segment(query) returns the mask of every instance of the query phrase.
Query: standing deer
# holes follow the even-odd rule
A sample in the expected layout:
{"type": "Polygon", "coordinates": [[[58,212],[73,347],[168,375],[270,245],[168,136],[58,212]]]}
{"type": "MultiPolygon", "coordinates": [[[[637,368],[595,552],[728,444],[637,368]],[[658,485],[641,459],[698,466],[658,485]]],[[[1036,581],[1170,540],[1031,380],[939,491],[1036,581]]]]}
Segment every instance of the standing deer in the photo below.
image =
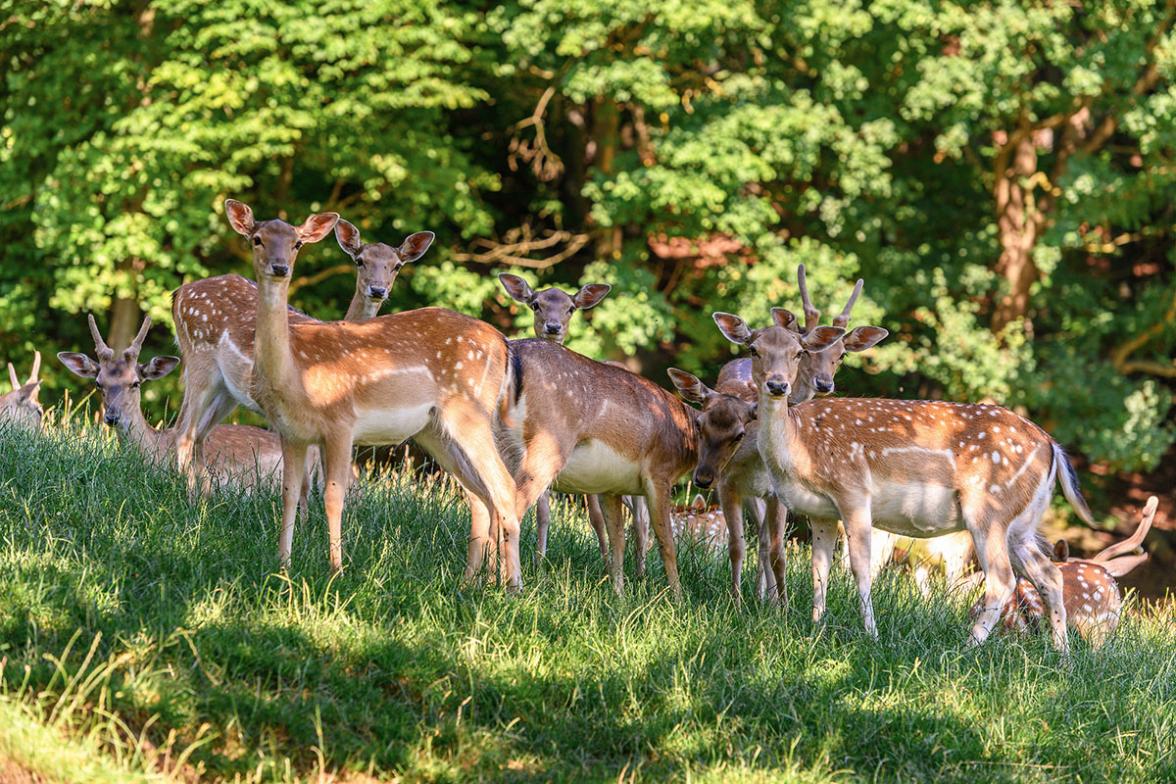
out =
{"type": "MultiPolygon", "coordinates": [[[[465,491],[491,510],[507,547],[501,565],[509,587],[520,590],[522,582],[518,553],[519,516],[515,511],[515,485],[495,446],[494,422],[512,380],[507,341],[497,330],[480,321],[442,308],[426,308],[372,319],[362,323],[320,323],[292,318],[286,301],[294,264],[302,244],[320,241],[339,220],[335,213],[314,214],[298,227],[279,219],[257,221],[246,204],[229,198],[224,205],[230,225],[251,243],[257,286],[256,314],[231,311],[232,303],[213,296],[200,301],[183,328],[202,323],[200,311],[210,311],[213,321],[255,319],[252,374],[242,374],[240,364],[222,368],[228,387],[248,390],[280,436],[284,460],[282,529],[279,544],[279,562],[289,564],[296,507],[304,477],[289,467],[301,463],[310,444],[320,445],[323,454],[330,562],[334,572],[342,569],[341,521],[354,444],[398,444],[411,438],[459,481],[465,491]]],[[[480,568],[488,542],[488,530],[472,530],[467,557],[466,577],[472,579],[480,568]]],[[[219,342],[232,339],[226,331],[219,342]]]]}
{"type": "Polygon", "coordinates": [[[1037,528],[1059,475],[1065,497],[1085,521],[1091,519],[1069,462],[1060,446],[1038,426],[999,406],[936,402],[840,398],[815,401],[791,409],[787,401],[804,352],[825,349],[844,334],[844,329],[819,327],[803,337],[777,325],[753,331],[738,316],[719,312],[713,316],[725,338],[751,352],[760,423],[757,442],[776,495],[787,508],[809,516],[813,526],[814,621],[822,619],[837,519],[844,520],[864,625],[870,636],[877,636],[870,591],[870,532],[874,526],[907,536],[924,537],[965,529],[970,532],[986,582],[985,602],[970,637],[977,645],[988,637],[1014,585],[1014,572],[1029,578],[1046,599],[1056,648],[1068,651],[1061,574],[1036,544],[1037,528]]]}
{"type": "MultiPolygon", "coordinates": [[[[693,375],[671,367],[670,378],[684,399],[703,406],[699,416],[699,457],[692,481],[701,488],[709,488],[717,479],[719,500],[730,533],[731,589],[736,602],[741,600],[741,579],[745,550],[743,513],[746,506],[757,523],[759,554],[757,589],[760,599],[787,602],[786,588],[780,580],[784,572],[784,540],[787,528],[787,512],[773,496],[770,478],[758,451],[757,391],[752,373],[752,359],[742,358],[727,363],[720,371],[716,390],[709,389],[693,375]]],[[[882,341],[889,332],[879,327],[859,326],[825,349],[805,352],[798,363],[797,379],[789,394],[789,403],[795,405],[812,399],[815,395],[833,393],[835,376],[847,352],[862,352],[882,341]]],[[[791,312],[777,307],[771,311],[774,323],[801,336],[811,335],[820,325],[820,312],[813,306],[807,287],[804,264],[798,266],[798,283],[804,309],[804,323],[801,327],[791,312]]],[[[846,304],[832,322],[834,328],[845,329],[865,282],[858,280],[846,304]]]]}
{"type": "MultiPolygon", "coordinates": [[[[253,398],[250,380],[252,376],[258,289],[254,283],[238,275],[225,275],[187,283],[174,292],[172,308],[180,352],[184,359],[184,394],[178,422],[177,459],[181,470],[187,471],[194,460],[199,461],[199,448],[210,430],[240,404],[260,414],[262,409],[253,398]]],[[[423,256],[433,242],[434,234],[428,231],[413,233],[397,249],[380,243],[363,244],[358,229],[344,220],[334,226],[338,243],[357,265],[357,287],[346,314],[347,321],[366,321],[376,315],[402,266],[423,256]]],[[[290,308],[290,323],[318,323],[306,315],[290,308]]]]}
{"type": "MultiPolygon", "coordinates": [[[[104,423],[115,428],[121,441],[137,448],[154,464],[174,463],[176,429],[154,429],[147,421],[141,409],[140,387],[142,383],[159,379],[169,374],[181,361],[175,356],[156,356],[146,363],[138,362],[143,343],[151,325],[151,318],[145,318],[137,335],[129,347],[116,353],[104,340],[92,315],[87,316],[95,347],[96,361],[84,353],[62,352],[56,355],[66,368],[81,378],[94,380],[103,397],[104,423]]],[[[260,484],[276,484],[281,470],[282,454],[277,434],[255,427],[236,425],[221,425],[213,428],[208,437],[203,466],[210,475],[248,489],[260,484]]],[[[304,474],[312,471],[315,455],[310,454],[300,467],[304,474]]]]}
{"type": "MultiPolygon", "coordinates": [[[[1055,543],[1055,557],[1058,561],[1063,583],[1063,600],[1066,610],[1067,623],[1095,647],[1101,646],[1117,629],[1121,617],[1122,599],[1115,578],[1125,576],[1147,560],[1148,553],[1127,555],[1140,546],[1152,525],[1159,500],[1154,495],[1147,500],[1138,529],[1128,539],[1110,546],[1088,559],[1069,558],[1068,544],[1063,539],[1055,543]]],[[[1012,631],[1025,631],[1036,628],[1046,613],[1041,596],[1029,581],[1019,578],[1012,597],[1005,604],[1002,615],[1004,626],[1012,631]]],[[[973,617],[979,613],[982,602],[972,608],[973,617]]]]}
{"type": "Polygon", "coordinates": [[[38,400],[40,384],[39,373],[41,361],[41,352],[35,351],[32,369],[24,384],[20,382],[14,366],[9,361],[7,368],[12,391],[0,396],[0,424],[10,423],[12,426],[36,431],[40,426],[44,412],[38,400]]]}
{"type": "Polygon", "coordinates": [[[514,472],[517,488],[516,512],[520,518],[549,486],[560,492],[599,494],[610,543],[609,569],[617,593],[623,589],[624,530],[621,509],[623,495],[645,496],[671,591],[676,598],[682,596],[670,521],[672,484],[694,464],[696,435],[692,410],[661,387],[625,369],[594,361],[547,340],[525,339],[510,344],[516,369],[504,436],[518,458],[514,472]]]}

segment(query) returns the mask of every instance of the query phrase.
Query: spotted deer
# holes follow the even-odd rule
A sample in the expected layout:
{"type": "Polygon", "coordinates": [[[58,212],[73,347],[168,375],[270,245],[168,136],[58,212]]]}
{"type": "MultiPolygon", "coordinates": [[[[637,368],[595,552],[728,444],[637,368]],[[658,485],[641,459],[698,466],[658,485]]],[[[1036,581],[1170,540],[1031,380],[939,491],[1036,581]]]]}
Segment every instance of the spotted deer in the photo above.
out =
{"type": "Polygon", "coordinates": [[[609,570],[617,593],[623,589],[624,534],[621,496],[644,496],[672,595],[682,596],[670,520],[671,504],[670,491],[675,481],[692,467],[696,455],[693,411],[666,390],[628,370],[586,358],[553,342],[540,339],[524,339],[510,344],[516,369],[503,434],[507,449],[515,454],[514,475],[517,484],[516,511],[520,518],[549,486],[559,492],[598,494],[610,544],[609,570]]]}
{"type": "Polygon", "coordinates": [[[676,540],[688,540],[696,542],[708,549],[717,551],[725,545],[729,537],[724,514],[721,509],[709,507],[701,494],[696,494],[690,505],[682,507],[675,507],[671,515],[671,526],[673,535],[676,540]]]}
{"type": "MultiPolygon", "coordinates": [[[[105,342],[92,315],[87,318],[94,344],[96,360],[83,353],[61,352],[57,356],[64,366],[77,376],[94,381],[102,397],[105,424],[115,428],[121,442],[135,447],[153,463],[174,465],[176,429],[156,429],[149,424],[141,409],[140,387],[142,383],[166,377],[181,362],[180,358],[172,356],[157,356],[145,363],[138,362],[142,347],[151,325],[151,319],[146,317],[131,345],[122,351],[115,351],[105,342]]],[[[265,484],[276,485],[281,473],[282,454],[277,434],[258,428],[238,425],[219,425],[210,431],[203,459],[208,474],[225,483],[248,489],[265,484]]],[[[314,470],[317,453],[309,453],[300,467],[306,475],[314,470]]]]}
{"type": "MultiPolygon", "coordinates": [[[[1122,600],[1116,578],[1125,576],[1147,560],[1148,553],[1128,554],[1140,547],[1154,520],[1159,500],[1152,495],[1144,507],[1140,524],[1129,539],[1112,545],[1088,559],[1070,558],[1066,540],[1057,540],[1054,551],[1063,584],[1063,597],[1068,625],[1095,647],[1101,646],[1116,630],[1121,618],[1122,600]]],[[[1011,631],[1025,631],[1036,629],[1044,618],[1046,609],[1040,595],[1031,582],[1020,578],[1012,595],[1004,605],[1002,619],[1004,627],[1011,631]]],[[[973,617],[981,611],[982,601],[972,608],[973,617]]]]}
{"type": "MultiPolygon", "coordinates": [[[[714,391],[693,375],[674,368],[668,370],[672,381],[683,398],[700,406],[698,462],[692,479],[703,490],[717,481],[720,504],[730,533],[731,591],[738,602],[742,594],[742,567],[745,555],[744,509],[750,512],[757,525],[759,556],[757,592],[761,599],[786,602],[786,588],[780,580],[784,570],[784,543],[787,527],[787,512],[773,496],[771,480],[758,451],[757,392],[752,372],[752,359],[740,358],[723,365],[714,391]]],[[[889,332],[879,327],[861,325],[823,349],[807,351],[799,359],[796,383],[791,386],[788,402],[795,405],[834,391],[834,378],[847,352],[863,352],[885,338],[889,332]]],[[[820,325],[820,312],[814,307],[809,295],[804,265],[799,265],[797,273],[804,314],[803,326],[787,309],[775,308],[771,311],[775,324],[800,336],[812,335],[820,325]]],[[[865,282],[858,280],[847,302],[832,323],[834,328],[846,329],[865,282]]]]}
{"type": "MultiPolygon", "coordinates": [[[[239,404],[261,414],[251,388],[258,289],[256,283],[238,275],[224,275],[187,283],[174,292],[172,306],[177,341],[183,360],[184,393],[178,421],[177,460],[181,470],[188,471],[210,429],[229,415],[239,404]]],[[[402,266],[423,256],[434,240],[433,232],[414,232],[397,249],[380,243],[364,243],[356,226],[341,220],[334,228],[339,246],[353,259],[357,268],[356,290],[344,320],[365,322],[376,315],[402,266]]],[[[288,309],[290,323],[319,323],[299,311],[288,309]]]]}
{"type": "MultiPolygon", "coordinates": [[[[287,302],[289,285],[299,249],[307,242],[317,242],[333,229],[339,217],[333,213],[311,215],[301,226],[293,226],[280,219],[257,221],[246,204],[229,198],[224,207],[231,227],[250,241],[258,294],[255,314],[226,312],[228,304],[214,296],[203,301],[218,319],[255,320],[251,374],[243,375],[239,365],[222,368],[229,387],[246,389],[280,436],[284,460],[282,525],[278,559],[285,566],[290,560],[296,506],[303,475],[289,469],[303,460],[309,445],[319,445],[323,455],[330,564],[335,572],[342,569],[342,516],[354,445],[399,444],[411,438],[492,514],[506,546],[500,567],[509,588],[521,589],[515,485],[496,447],[494,426],[512,378],[509,347],[503,335],[484,322],[441,308],[427,308],[377,317],[361,323],[322,323],[292,318],[287,302]]],[[[489,544],[487,527],[472,531],[467,554],[466,578],[476,577],[489,544]]]]}
{"type": "Polygon", "coordinates": [[[41,361],[41,352],[35,351],[31,372],[22,385],[12,362],[6,363],[12,391],[0,396],[0,425],[8,424],[13,427],[31,430],[35,430],[40,427],[43,416],[43,410],[38,398],[41,381],[39,375],[41,361]]]}
{"type": "Polygon", "coordinates": [[[971,640],[978,645],[988,637],[1014,587],[1014,573],[1028,577],[1046,599],[1056,648],[1068,651],[1061,574],[1037,544],[1037,529],[1059,476],[1064,495],[1085,521],[1091,518],[1071,466],[1060,446],[1038,426],[999,406],[923,401],[835,398],[789,407],[788,397],[804,352],[824,349],[844,333],[844,329],[820,327],[804,337],[777,325],[752,331],[738,315],[714,313],[714,319],[726,338],[749,351],[753,359],[753,376],[759,394],[757,443],[776,495],[787,508],[810,517],[813,529],[814,621],[822,620],[837,519],[844,520],[865,629],[872,637],[878,635],[871,600],[870,552],[872,527],[918,538],[966,529],[971,535],[986,584],[985,604],[972,629],[971,640]]]}

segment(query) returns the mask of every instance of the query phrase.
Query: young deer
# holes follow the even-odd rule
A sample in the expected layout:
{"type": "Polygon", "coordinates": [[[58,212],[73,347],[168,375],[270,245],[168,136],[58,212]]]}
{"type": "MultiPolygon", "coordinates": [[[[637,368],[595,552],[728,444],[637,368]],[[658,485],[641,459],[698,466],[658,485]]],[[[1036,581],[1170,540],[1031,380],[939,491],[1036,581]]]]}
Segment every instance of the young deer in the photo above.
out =
{"type": "MultiPolygon", "coordinates": [[[[699,415],[699,459],[692,481],[701,488],[709,488],[717,479],[719,499],[730,534],[731,590],[737,602],[741,599],[741,577],[745,550],[743,513],[745,505],[757,523],[759,554],[757,588],[758,598],[786,602],[786,588],[778,579],[783,573],[787,512],[773,497],[770,478],[758,451],[756,414],[758,394],[752,374],[752,360],[743,357],[727,363],[720,371],[716,390],[709,389],[693,375],[673,368],[668,373],[683,398],[703,407],[699,415]]],[[[796,382],[789,393],[789,403],[794,405],[834,391],[834,377],[846,353],[864,351],[884,339],[889,332],[876,326],[859,326],[825,349],[806,352],[800,359],[796,382]]],[[[820,312],[813,306],[808,292],[804,265],[798,266],[798,281],[806,319],[802,328],[790,312],[779,308],[771,310],[774,323],[801,336],[811,335],[819,326],[820,312]]],[[[847,328],[854,305],[862,290],[863,280],[858,280],[848,301],[832,322],[834,328],[847,328]]]]}
{"type": "Polygon", "coordinates": [[[0,425],[7,423],[14,427],[35,430],[40,427],[43,411],[38,399],[40,384],[39,373],[41,362],[41,352],[35,351],[32,369],[26,381],[22,384],[19,380],[15,369],[10,361],[7,365],[12,391],[0,396],[0,425]]]}
{"type": "MultiPolygon", "coordinates": [[[[1067,624],[1096,647],[1101,646],[1117,628],[1121,617],[1122,600],[1115,578],[1125,576],[1147,560],[1149,554],[1126,555],[1139,547],[1151,528],[1159,501],[1153,495],[1146,503],[1138,529],[1128,539],[1110,546],[1089,559],[1070,559],[1066,540],[1058,540],[1055,545],[1055,557],[1058,561],[1063,583],[1063,601],[1066,608],[1067,624]]],[[[1040,595],[1029,581],[1019,578],[1013,595],[1005,604],[1002,615],[1005,628],[1014,631],[1026,631],[1036,628],[1045,616],[1045,609],[1040,595]]],[[[980,612],[982,601],[972,608],[973,617],[980,612]]]]}
{"type": "MultiPolygon", "coordinates": [[[[121,441],[137,448],[154,464],[173,463],[176,435],[175,429],[157,430],[148,423],[141,410],[140,383],[161,379],[180,363],[180,359],[172,356],[156,356],[145,364],[138,361],[143,342],[151,326],[151,318],[145,318],[137,335],[129,347],[118,353],[106,344],[92,315],[88,315],[88,323],[94,342],[97,361],[82,353],[62,352],[57,355],[65,367],[79,377],[93,380],[102,395],[105,423],[115,428],[121,441]]],[[[260,484],[276,484],[281,470],[282,456],[279,439],[274,433],[253,426],[221,425],[212,429],[208,437],[204,466],[209,474],[248,489],[260,484]]],[[[300,466],[304,473],[312,472],[313,454],[300,466]]]]}
{"type": "Polygon", "coordinates": [[[518,485],[516,511],[520,518],[549,486],[561,492],[599,494],[610,543],[609,567],[616,591],[622,591],[624,540],[621,495],[645,496],[672,593],[678,598],[681,593],[670,521],[672,484],[694,464],[696,434],[691,410],[665,390],[628,370],[591,360],[550,341],[529,338],[510,344],[516,369],[504,436],[519,458],[514,474],[518,485]]]}
{"type": "Polygon", "coordinates": [[[1001,609],[1014,587],[1014,571],[1028,577],[1047,600],[1056,648],[1068,651],[1061,574],[1036,544],[1037,527],[1059,474],[1064,495],[1085,521],[1092,517],[1079,492],[1074,472],[1060,446],[1037,426],[1002,407],[938,402],[840,398],[816,401],[790,409],[787,397],[797,376],[799,360],[806,351],[822,350],[842,336],[844,329],[820,327],[803,337],[777,325],[753,331],[737,316],[717,312],[713,317],[727,339],[750,350],[753,358],[753,376],[759,392],[759,448],[777,497],[789,509],[809,516],[813,531],[814,621],[823,618],[829,567],[839,518],[844,521],[866,631],[877,637],[870,592],[871,527],[921,538],[963,529],[970,531],[986,581],[985,605],[972,630],[972,642],[983,642],[999,619],[1001,609]]]}
{"type": "MultiPolygon", "coordinates": [[[[342,568],[341,521],[354,444],[397,444],[412,438],[494,515],[507,547],[502,566],[509,587],[521,589],[515,485],[496,448],[494,422],[511,380],[508,342],[497,330],[478,320],[436,307],[377,317],[362,323],[320,323],[292,319],[287,303],[288,289],[298,250],[304,243],[319,241],[335,226],[338,216],[332,213],[313,215],[297,228],[279,219],[256,221],[249,206],[231,199],[224,204],[231,226],[251,242],[258,289],[256,314],[225,312],[228,304],[214,297],[205,303],[217,318],[256,319],[252,375],[228,378],[230,387],[251,389],[253,398],[281,437],[284,460],[282,530],[279,545],[280,562],[289,564],[296,507],[303,476],[289,467],[302,461],[309,445],[321,445],[326,476],[325,503],[330,543],[330,563],[335,572],[342,568]]],[[[472,579],[480,568],[488,541],[488,530],[474,530],[467,555],[467,577],[472,579]]]]}
{"type": "Polygon", "coordinates": [[[673,535],[676,540],[687,539],[695,541],[707,548],[718,551],[729,538],[725,517],[721,509],[709,508],[702,494],[697,494],[689,506],[675,508],[671,515],[671,526],[673,535]]]}
{"type": "MultiPolygon", "coordinates": [[[[184,359],[184,394],[178,422],[177,459],[181,470],[187,471],[193,460],[198,460],[200,447],[211,428],[230,414],[239,404],[261,414],[260,405],[253,399],[251,385],[258,289],[254,283],[238,275],[225,275],[187,283],[174,292],[172,310],[180,352],[184,359]]],[[[338,243],[357,265],[357,289],[346,314],[349,321],[366,321],[376,315],[402,265],[420,258],[434,241],[433,232],[412,233],[397,250],[381,243],[363,244],[358,229],[342,220],[335,227],[338,243]]],[[[290,323],[319,323],[304,314],[290,308],[290,323]]]]}
{"type": "MultiPolygon", "coordinates": [[[[612,288],[606,284],[587,284],[571,295],[555,287],[534,291],[524,279],[512,274],[504,273],[499,275],[499,280],[506,292],[516,301],[530,308],[534,315],[533,327],[536,338],[548,340],[562,345],[566,339],[568,326],[571,318],[577,310],[589,310],[601,302],[612,288]]],[[[545,491],[536,501],[537,555],[540,559],[546,555],[550,517],[550,493],[545,491]]],[[[606,532],[598,501],[589,495],[588,500],[589,520],[597,538],[602,557],[607,558],[606,532]]]]}

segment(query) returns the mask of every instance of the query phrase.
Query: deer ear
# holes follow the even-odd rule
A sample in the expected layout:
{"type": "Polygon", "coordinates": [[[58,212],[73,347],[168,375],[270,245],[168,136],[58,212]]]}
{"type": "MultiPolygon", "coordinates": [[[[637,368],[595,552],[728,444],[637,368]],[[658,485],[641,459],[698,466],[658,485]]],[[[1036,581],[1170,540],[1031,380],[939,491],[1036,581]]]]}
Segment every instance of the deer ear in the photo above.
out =
{"type": "Polygon", "coordinates": [[[362,242],[360,232],[357,227],[345,220],[340,218],[334,228],[336,238],[339,245],[344,252],[354,259],[358,255],[362,248],[362,242]]]}
{"type": "Polygon", "coordinates": [[[722,312],[714,312],[712,317],[722,334],[730,341],[738,345],[746,345],[751,341],[752,335],[750,330],[744,321],[736,315],[722,312]]]}
{"type": "Polygon", "coordinates": [[[777,308],[775,307],[770,310],[773,321],[777,326],[796,332],[800,332],[799,324],[797,318],[792,312],[784,308],[777,308]]]}
{"type": "Polygon", "coordinates": [[[843,344],[848,352],[859,352],[869,349],[887,337],[889,333],[886,329],[874,326],[861,326],[850,331],[843,339],[843,344]]]}
{"type": "Polygon", "coordinates": [[[254,216],[250,207],[244,203],[233,199],[226,199],[224,205],[226,215],[232,228],[240,234],[248,237],[253,233],[255,226],[254,216]]]}
{"type": "Polygon", "coordinates": [[[314,214],[306,219],[302,225],[296,228],[299,239],[304,243],[316,243],[322,240],[337,224],[340,218],[338,214],[333,212],[314,214]]]}
{"type": "Polygon", "coordinates": [[[397,252],[403,263],[412,262],[422,257],[432,244],[436,235],[430,231],[421,231],[413,234],[406,238],[397,252]]]}
{"type": "Polygon", "coordinates": [[[607,284],[587,284],[580,289],[573,297],[573,302],[578,309],[585,310],[591,309],[601,302],[604,298],[611,290],[611,286],[607,284]]]}
{"type": "Polygon", "coordinates": [[[508,294],[515,300],[524,304],[531,304],[534,297],[534,292],[526,281],[520,277],[509,273],[504,273],[499,275],[499,280],[508,294]]]}
{"type": "Polygon", "coordinates": [[[64,366],[73,373],[81,378],[93,379],[97,377],[99,371],[99,367],[91,358],[84,354],[73,352],[61,352],[56,355],[64,366]]]}
{"type": "Polygon", "coordinates": [[[157,380],[167,375],[179,365],[181,361],[179,357],[169,356],[156,356],[145,364],[140,364],[138,368],[141,378],[146,381],[157,380]]]}
{"type": "Polygon", "coordinates": [[[805,349],[811,352],[820,352],[830,347],[843,337],[845,333],[845,328],[825,326],[818,326],[800,339],[805,349]]]}
{"type": "Polygon", "coordinates": [[[669,368],[667,371],[673,384],[686,401],[702,405],[712,392],[694,375],[676,368],[669,368]]]}
{"type": "Polygon", "coordinates": [[[696,512],[705,512],[707,507],[706,502],[702,494],[696,494],[691,505],[691,509],[696,512]]]}
{"type": "Polygon", "coordinates": [[[1069,549],[1068,542],[1064,539],[1060,539],[1055,542],[1053,549],[1054,561],[1059,562],[1066,562],[1069,558],[1069,549]]]}
{"type": "Polygon", "coordinates": [[[756,420],[758,417],[758,403],[751,403],[748,409],[750,420],[756,420]]]}

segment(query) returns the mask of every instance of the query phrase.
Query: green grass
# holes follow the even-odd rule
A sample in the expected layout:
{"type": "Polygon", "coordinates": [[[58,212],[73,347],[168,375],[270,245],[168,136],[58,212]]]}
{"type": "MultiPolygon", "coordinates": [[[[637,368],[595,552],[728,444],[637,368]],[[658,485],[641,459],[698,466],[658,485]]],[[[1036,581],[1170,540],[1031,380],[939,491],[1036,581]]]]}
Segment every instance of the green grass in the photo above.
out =
{"type": "Polygon", "coordinates": [[[830,598],[831,621],[818,630],[807,620],[811,597],[806,550],[790,554],[791,609],[733,605],[725,594],[726,561],[689,547],[680,554],[686,599],[672,604],[655,554],[646,581],[630,580],[623,597],[612,594],[587,526],[568,509],[555,511],[549,562],[534,568],[525,527],[523,596],[460,585],[469,518],[446,483],[394,475],[372,485],[345,513],[346,573],[330,577],[321,501],[297,531],[290,575],[276,572],[277,497],[223,494],[190,508],[181,479],[146,467],[99,430],[71,425],[36,436],[0,432],[0,752],[51,780],[76,779],[82,766],[14,752],[24,737],[55,738],[96,769],[209,780],[463,780],[772,780],[1155,781],[1176,779],[1176,634],[1170,610],[1130,615],[1111,645],[1094,652],[1077,640],[1069,664],[1057,657],[1044,637],[995,639],[978,650],[966,648],[966,602],[941,595],[924,602],[901,572],[882,577],[875,594],[881,641],[864,637],[849,577],[838,571],[830,598]]]}

